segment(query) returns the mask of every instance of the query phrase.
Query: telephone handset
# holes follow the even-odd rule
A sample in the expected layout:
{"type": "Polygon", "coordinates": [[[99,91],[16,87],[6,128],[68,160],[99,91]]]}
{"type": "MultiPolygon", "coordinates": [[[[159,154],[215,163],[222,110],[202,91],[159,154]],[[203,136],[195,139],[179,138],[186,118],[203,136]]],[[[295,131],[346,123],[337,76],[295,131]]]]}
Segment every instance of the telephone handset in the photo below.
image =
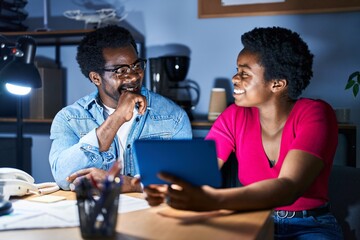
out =
{"type": "Polygon", "coordinates": [[[13,168],[8,168],[0,168],[0,193],[3,197],[3,199],[8,200],[12,196],[22,196],[28,194],[46,194],[54,192],[59,190],[59,186],[55,182],[50,182],[35,184],[35,181],[33,177],[27,173],[21,170],[13,168]]]}
{"type": "Polygon", "coordinates": [[[2,167],[4,168],[0,168],[0,179],[17,179],[21,180],[34,184],[35,181],[33,177],[27,173],[21,170],[14,168],[2,167]]]}

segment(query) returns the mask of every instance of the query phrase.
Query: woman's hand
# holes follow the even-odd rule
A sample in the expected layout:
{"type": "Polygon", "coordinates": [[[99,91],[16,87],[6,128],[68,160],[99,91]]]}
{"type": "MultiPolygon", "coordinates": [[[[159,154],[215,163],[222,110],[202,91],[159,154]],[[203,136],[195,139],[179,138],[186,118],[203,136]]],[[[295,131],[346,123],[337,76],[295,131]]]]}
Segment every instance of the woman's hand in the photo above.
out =
{"type": "Polygon", "coordinates": [[[154,185],[149,185],[144,188],[144,191],[146,195],[146,198],[145,198],[150,206],[157,206],[165,202],[166,195],[167,189],[168,188],[167,185],[160,185],[152,184],[154,185]]]}
{"type": "Polygon", "coordinates": [[[160,173],[158,177],[167,182],[173,183],[168,187],[166,192],[156,192],[151,187],[144,192],[151,192],[151,200],[147,199],[150,205],[159,203],[165,199],[168,205],[174,208],[183,210],[202,211],[207,211],[216,210],[220,209],[219,205],[219,201],[216,193],[216,189],[209,186],[199,186],[201,187],[194,186],[187,182],[180,179],[169,174],[164,173],[160,173]]]}

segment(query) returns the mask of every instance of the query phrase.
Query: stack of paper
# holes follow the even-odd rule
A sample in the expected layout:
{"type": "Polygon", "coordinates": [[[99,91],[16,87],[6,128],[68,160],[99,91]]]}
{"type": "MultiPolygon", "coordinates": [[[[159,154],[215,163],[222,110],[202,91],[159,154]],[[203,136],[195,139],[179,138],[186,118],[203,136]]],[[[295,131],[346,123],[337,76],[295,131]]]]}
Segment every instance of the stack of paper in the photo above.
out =
{"type": "MultiPolygon", "coordinates": [[[[39,228],[54,228],[75,227],[79,226],[78,208],[77,210],[76,200],[69,200],[50,203],[44,203],[25,200],[17,200],[12,202],[14,211],[11,214],[0,217],[0,230],[22,229],[39,228]]],[[[149,206],[145,200],[120,194],[120,202],[118,212],[122,213],[134,211],[149,208],[149,206]]]]}

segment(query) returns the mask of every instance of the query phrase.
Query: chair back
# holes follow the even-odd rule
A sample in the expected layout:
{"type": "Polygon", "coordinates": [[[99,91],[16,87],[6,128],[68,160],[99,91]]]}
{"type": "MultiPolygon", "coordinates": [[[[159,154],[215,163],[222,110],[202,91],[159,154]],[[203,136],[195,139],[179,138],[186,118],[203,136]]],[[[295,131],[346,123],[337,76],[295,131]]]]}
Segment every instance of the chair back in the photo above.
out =
{"type": "Polygon", "coordinates": [[[331,205],[332,213],[334,214],[342,228],[344,235],[344,239],[351,240],[356,239],[360,240],[360,168],[358,168],[343,166],[333,165],[329,181],[329,196],[331,205]]]}

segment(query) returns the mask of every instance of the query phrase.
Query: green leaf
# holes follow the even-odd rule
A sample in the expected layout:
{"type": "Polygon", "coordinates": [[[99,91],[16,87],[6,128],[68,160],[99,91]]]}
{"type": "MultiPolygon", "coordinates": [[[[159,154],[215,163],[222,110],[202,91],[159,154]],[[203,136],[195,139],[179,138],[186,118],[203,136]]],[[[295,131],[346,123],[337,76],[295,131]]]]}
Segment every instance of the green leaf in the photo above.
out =
{"type": "Polygon", "coordinates": [[[353,87],[356,82],[353,80],[349,78],[349,79],[345,88],[345,90],[350,88],[353,87]]]}
{"type": "Polygon", "coordinates": [[[359,85],[357,84],[355,85],[354,85],[353,89],[353,93],[354,97],[356,97],[359,91],[359,85]]]}
{"type": "Polygon", "coordinates": [[[359,79],[360,72],[358,71],[353,72],[351,75],[350,73],[349,80],[354,78],[356,75],[359,79]]]}
{"type": "Polygon", "coordinates": [[[358,96],[360,85],[360,71],[355,71],[349,75],[347,83],[345,87],[345,90],[353,88],[352,89],[353,95],[356,99],[357,94],[358,96]]]}

